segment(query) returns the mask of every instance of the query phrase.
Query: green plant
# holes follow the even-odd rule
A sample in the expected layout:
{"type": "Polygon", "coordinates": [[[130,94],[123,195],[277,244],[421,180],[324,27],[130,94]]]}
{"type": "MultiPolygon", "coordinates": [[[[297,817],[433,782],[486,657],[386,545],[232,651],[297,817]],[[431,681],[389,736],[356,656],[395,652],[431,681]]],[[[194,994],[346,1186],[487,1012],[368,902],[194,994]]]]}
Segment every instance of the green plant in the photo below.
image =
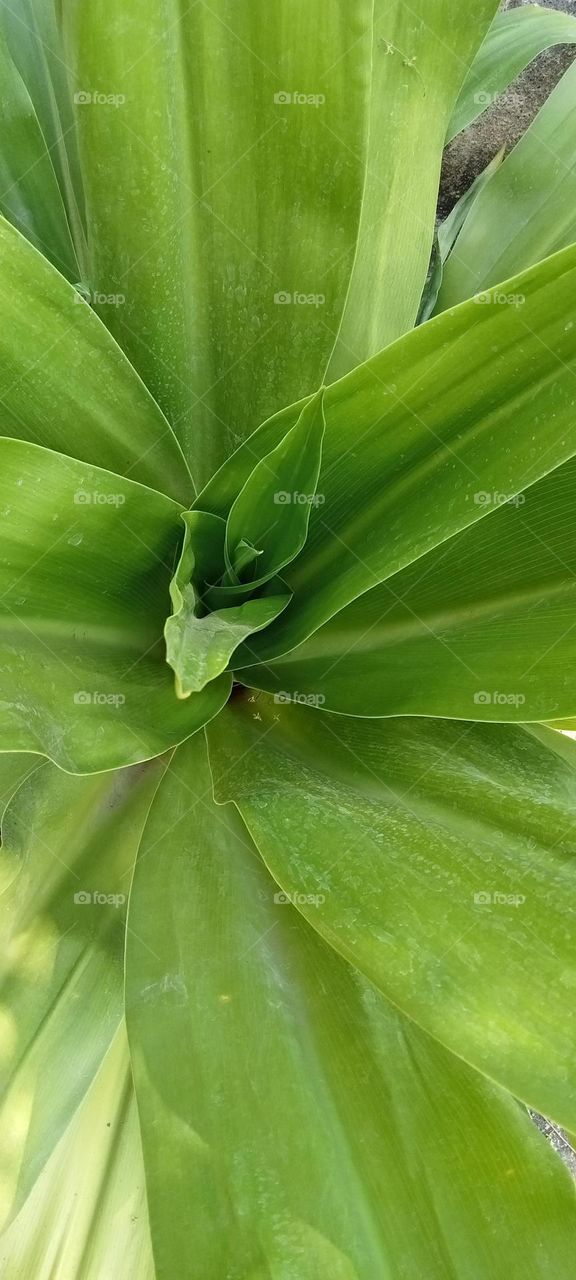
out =
{"type": "Polygon", "coordinates": [[[1,0],[2,131],[0,150],[0,409],[0,749],[4,969],[0,1010],[2,1277],[147,1280],[483,1280],[570,1277],[574,1252],[574,1195],[568,1174],[532,1123],[527,1106],[576,1133],[573,908],[576,760],[573,742],[555,731],[575,718],[576,398],[574,65],[509,157],[498,156],[435,235],[436,200],[444,141],[479,115],[541,48],[576,39],[576,20],[535,6],[496,16],[496,0],[214,0],[183,5],[169,0],[1,0]]]}

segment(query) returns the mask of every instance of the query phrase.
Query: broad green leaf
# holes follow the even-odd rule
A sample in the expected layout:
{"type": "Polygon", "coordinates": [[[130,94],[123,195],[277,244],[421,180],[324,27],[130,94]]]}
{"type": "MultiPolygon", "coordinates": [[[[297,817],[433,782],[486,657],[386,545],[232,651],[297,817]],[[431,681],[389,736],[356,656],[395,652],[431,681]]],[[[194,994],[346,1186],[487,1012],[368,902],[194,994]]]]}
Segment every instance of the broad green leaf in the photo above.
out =
{"type": "Polygon", "coordinates": [[[576,19],[568,14],[534,4],[498,13],[467,75],[459,95],[448,130],[447,141],[449,141],[486,110],[502,94],[521,71],[541,52],[554,44],[576,44],[576,19]]]}
{"type": "Polygon", "coordinates": [[[371,71],[371,90],[364,194],[354,264],[349,290],[326,380],[333,381],[411,329],[415,324],[432,248],[444,137],[459,88],[498,7],[494,0],[439,0],[432,5],[429,0],[376,0],[371,71]]]}
{"type": "Polygon", "coordinates": [[[2,145],[0,153],[0,208],[3,214],[47,257],[72,281],[77,280],[80,272],[71,238],[65,209],[51,159],[28,92],[10,55],[0,25],[0,113],[2,121],[2,145]]]}
{"type": "Polygon", "coordinates": [[[568,1176],[517,1104],[405,1019],[309,927],[270,878],[233,807],[214,807],[201,735],[178,752],[159,789],[139,856],[130,902],[127,959],[127,1021],[141,1125],[157,1280],[197,1280],[218,1280],[226,1276],[260,1280],[366,1280],[370,1277],[482,1280],[538,1274],[539,1280],[568,1280],[573,1263],[574,1199],[568,1176]]]}
{"type": "Polygon", "coordinates": [[[504,162],[478,195],[460,232],[455,249],[446,262],[436,311],[442,311],[481,291],[485,291],[576,241],[576,63],[572,63],[530,127],[504,162]]]}
{"type": "Polygon", "coordinates": [[[576,624],[576,534],[572,517],[576,499],[576,459],[571,460],[510,501],[507,494],[478,492],[473,501],[486,509],[487,516],[347,606],[294,651],[278,661],[239,671],[242,682],[292,697],[294,691],[329,710],[362,716],[415,714],[502,721],[531,721],[576,715],[576,677],[574,655],[576,624]]]}
{"type": "Polygon", "coordinates": [[[76,290],[5,221],[0,218],[0,286],[4,320],[0,329],[0,428],[3,435],[29,440],[99,466],[103,466],[166,492],[186,503],[191,498],[192,484],[181,451],[164,416],[104,326],[76,290]]]}
{"type": "Polygon", "coordinates": [[[3,1280],[21,1280],[24,1276],[40,1280],[50,1280],[60,1276],[70,1280],[100,1280],[118,1273],[121,1266],[122,1280],[155,1280],[150,1246],[137,1114],[132,1089],[124,1026],[117,1031],[108,1053],[83,1102],[48,1161],[16,1220],[0,1239],[0,1258],[3,1280]]]}
{"type": "Polygon", "coordinates": [[[0,855],[0,930],[2,961],[0,979],[0,1123],[3,1135],[0,1159],[0,1216],[3,1221],[19,1210],[88,1089],[114,1037],[123,1015],[122,988],[126,906],[137,845],[163,767],[156,761],[145,768],[80,778],[68,776],[48,762],[40,766],[23,782],[3,816],[3,848],[0,855]]]}
{"type": "Polygon", "coordinates": [[[247,539],[258,553],[252,585],[262,582],[278,573],[295,558],[305,545],[312,506],[321,504],[321,495],[316,495],[321,459],[325,423],[322,405],[324,392],[323,388],[303,409],[297,422],[273,451],[258,462],[232,505],[226,525],[226,555],[228,563],[234,563],[234,556],[243,539],[247,539]]]}
{"type": "Polygon", "coordinates": [[[57,176],[82,274],[86,270],[87,256],[82,187],[78,158],[76,133],[70,87],[70,70],[66,63],[57,21],[57,11],[60,7],[60,0],[0,0],[0,26],[13,58],[32,100],[50,158],[57,176]]]}
{"type": "MultiPolygon", "coordinates": [[[[576,399],[576,329],[573,325],[576,249],[571,247],[503,286],[507,298],[523,300],[500,305],[499,294],[488,306],[470,302],[425,324],[327,390],[324,402],[326,427],[318,489],[326,501],[312,510],[308,538],[302,553],[282,572],[294,598],[278,620],[238,652],[237,666],[268,660],[289,651],[352,600],[486,515],[486,507],[474,499],[480,493],[516,495],[575,454],[574,407],[576,399]]],[[[254,452],[269,453],[274,432],[285,434],[289,411],[267,424],[237,453],[197,500],[203,509],[223,517],[254,452]]]]}
{"type": "Polygon", "coordinates": [[[184,704],[175,699],[171,674],[164,659],[163,628],[169,605],[169,583],[179,538],[179,506],[172,500],[121,477],[27,443],[5,439],[0,442],[0,510],[2,514],[2,557],[0,561],[0,745],[3,750],[31,751],[46,755],[66,770],[81,773],[135,763],[158,754],[189,736],[219,710],[229,695],[230,677],[224,677],[184,704]]]}
{"type": "Polygon", "coordinates": [[[4,812],[12,797],[29,774],[42,765],[38,756],[31,753],[14,753],[0,752],[0,847],[2,842],[1,824],[4,812]]]}
{"type": "Polygon", "coordinates": [[[68,58],[73,67],[82,160],[92,255],[90,286],[104,293],[124,292],[127,304],[104,317],[177,430],[200,487],[228,454],[267,415],[320,385],[344,302],[358,228],[366,159],[373,0],[279,0],[272,9],[268,0],[216,0],[183,6],[176,0],[74,0],[63,8],[68,58]]]}
{"type": "Polygon", "coordinates": [[[276,880],[317,930],[402,1010],[447,1047],[540,1112],[572,1130],[576,1119],[573,1073],[576,973],[574,942],[574,842],[576,830],[576,748],[551,731],[541,730],[539,739],[521,728],[411,718],[379,721],[330,716],[317,709],[279,705],[263,695],[255,702],[236,697],[209,732],[217,798],[234,801],[276,880]],[[570,758],[561,758],[555,739],[572,749],[570,758]]]}

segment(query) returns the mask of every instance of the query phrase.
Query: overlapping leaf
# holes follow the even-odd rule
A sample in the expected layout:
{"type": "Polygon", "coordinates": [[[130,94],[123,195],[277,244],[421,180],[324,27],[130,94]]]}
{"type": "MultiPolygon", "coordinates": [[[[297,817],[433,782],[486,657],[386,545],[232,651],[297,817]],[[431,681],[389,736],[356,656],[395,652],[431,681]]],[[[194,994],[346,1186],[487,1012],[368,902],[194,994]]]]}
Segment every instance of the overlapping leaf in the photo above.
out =
{"type": "Polygon", "coordinates": [[[494,103],[524,68],[541,52],[555,44],[576,44],[576,19],[569,14],[534,4],[498,13],[467,75],[459,95],[448,130],[447,139],[449,141],[494,103]]]}
{"type": "Polygon", "coordinates": [[[0,218],[0,285],[4,318],[0,333],[0,402],[2,435],[31,441],[99,466],[105,467],[187,502],[193,491],[184,459],[168,424],[134,370],[81,295],[58,274],[10,225],[0,218]]]}
{"type": "Polygon", "coordinates": [[[22,1275],[48,1280],[50,1275],[65,1275],[68,1280],[98,1280],[117,1271],[120,1259],[124,1280],[155,1280],[148,1230],[141,1148],[124,1027],[119,1027],[102,1066],[87,1089],[86,1096],[56,1147],[16,1220],[0,1239],[0,1262],[5,1280],[21,1280],[22,1275]]]}
{"type": "Polygon", "coordinates": [[[575,1025],[572,994],[576,986],[574,947],[574,851],[576,835],[576,757],[573,744],[564,741],[564,757],[557,749],[558,734],[542,729],[538,738],[521,728],[411,718],[380,721],[329,716],[317,709],[280,705],[263,695],[255,702],[237,697],[209,732],[218,798],[235,801],[271,872],[313,926],[406,1013],[449,1048],[535,1108],[571,1129],[576,1121],[572,1065],[575,1025]]]}
{"type": "Polygon", "coordinates": [[[490,289],[517,272],[524,270],[576,240],[576,63],[573,63],[549,97],[533,123],[504,162],[483,187],[466,218],[453,251],[446,262],[437,304],[438,312],[456,304],[473,294],[490,289]]]}
{"type": "Polygon", "coordinates": [[[222,1276],[355,1280],[377,1275],[480,1278],[505,1273],[520,1280],[532,1266],[541,1280],[570,1276],[574,1201],[568,1178],[516,1104],[401,1016],[309,928],[266,871],[233,806],[219,810],[212,802],[210,777],[200,736],[179,751],[157,794],[137,866],[130,907],[127,964],[127,1017],[142,1128],[156,1276],[196,1280],[199,1259],[204,1280],[221,1280],[222,1276]]]}
{"type": "MultiPolygon", "coordinates": [[[[1,1218],[3,1222],[21,1207],[89,1088],[122,1020],[124,925],[132,868],[144,822],[162,770],[158,762],[141,769],[75,779],[45,761],[22,784],[3,815],[3,847],[0,857],[2,968],[0,980],[0,1024],[2,1029],[0,1122],[3,1136],[0,1164],[1,1218]]],[[[104,1131],[109,1117],[100,1116],[99,1123],[104,1131]]]]}
{"type": "Polygon", "coordinates": [[[418,308],[431,243],[442,140],[459,85],[495,11],[495,0],[458,7],[445,0],[433,10],[421,0],[408,11],[402,3],[283,2],[272,21],[266,0],[241,9],[229,0],[182,9],[172,0],[119,0],[113,5],[101,1],[64,9],[78,92],[90,95],[96,85],[112,105],[81,105],[78,115],[89,224],[94,251],[93,284],[105,292],[126,291],[127,307],[106,319],[178,429],[199,482],[204,483],[230,450],[268,414],[320,385],[344,308],[353,255],[358,246],[349,297],[330,377],[348,368],[409,328],[418,308]],[[200,75],[174,82],[173,64],[196,65],[199,47],[211,69],[209,89],[200,75]],[[409,180],[403,157],[422,138],[419,170],[409,180]],[[357,332],[357,294],[361,295],[367,331],[357,332]],[[116,199],[108,200],[112,156],[117,180],[116,199]],[[266,217],[261,214],[262,189],[266,189],[266,217]],[[364,285],[369,277],[369,311],[364,285]]]}
{"type": "Polygon", "coordinates": [[[0,156],[0,209],[24,235],[72,281],[78,280],[80,272],[69,229],[64,205],[50,156],[28,92],[10,56],[0,24],[0,107],[3,129],[0,156]]]}
{"type": "MultiPolygon", "coordinates": [[[[0,26],[13,60],[25,84],[33,105],[47,153],[56,174],[81,275],[86,271],[87,259],[83,192],[79,166],[76,133],[68,67],[57,19],[61,6],[59,0],[0,0],[0,26]]],[[[32,217],[38,216],[39,208],[32,209],[27,199],[27,213],[32,217]]]]}
{"type": "Polygon", "coordinates": [[[320,384],[344,300],[355,242],[363,186],[372,25],[372,0],[361,0],[353,6],[328,0],[282,0],[272,15],[268,0],[255,0],[247,7],[225,0],[183,7],[175,0],[97,0],[89,5],[68,4],[63,12],[77,91],[90,98],[97,89],[110,103],[79,102],[77,114],[93,257],[91,285],[105,293],[124,292],[127,304],[105,318],[180,434],[200,486],[234,447],[268,414],[320,384]]]}
{"type": "Polygon", "coordinates": [[[432,245],[443,142],[457,90],[497,9],[494,0],[481,0],[473,5],[415,0],[408,6],[401,0],[377,0],[374,9],[370,109],[364,191],[353,272],[328,372],[329,381],[341,376],[411,329],[416,320],[432,245]],[[406,164],[407,153],[419,156],[418,164],[406,164]]]}
{"type": "Polygon", "coordinates": [[[3,512],[3,551],[0,566],[0,743],[3,749],[40,752],[71,772],[86,772],[134,763],[158,754],[190,735],[220,709],[228,696],[231,680],[226,676],[183,704],[176,700],[162,640],[169,599],[168,587],[180,536],[179,506],[172,500],[121,477],[27,443],[5,439],[0,442],[0,500],[3,512]]]}
{"type": "MultiPolygon", "coordinates": [[[[324,406],[326,428],[318,490],[325,502],[313,508],[306,547],[284,573],[294,598],[279,620],[238,653],[237,665],[265,661],[291,649],[347,603],[486,515],[487,507],[476,500],[478,494],[517,494],[575,454],[574,395],[576,364],[576,329],[572,325],[576,249],[570,248],[507,284],[487,305],[472,301],[427,323],[325,391],[324,406]]],[[[225,516],[243,478],[253,466],[254,453],[264,456],[301,408],[296,406],[268,422],[230,460],[198,499],[199,507],[225,516]]]]}
{"type": "Polygon", "coordinates": [[[571,515],[576,498],[576,465],[573,459],[515,498],[498,492],[478,492],[473,499],[490,514],[349,605],[299,647],[280,660],[240,671],[239,678],[246,684],[294,697],[294,690],[330,710],[361,716],[417,714],[500,721],[538,721],[576,713],[576,683],[574,672],[576,581],[576,542],[571,515]]]}

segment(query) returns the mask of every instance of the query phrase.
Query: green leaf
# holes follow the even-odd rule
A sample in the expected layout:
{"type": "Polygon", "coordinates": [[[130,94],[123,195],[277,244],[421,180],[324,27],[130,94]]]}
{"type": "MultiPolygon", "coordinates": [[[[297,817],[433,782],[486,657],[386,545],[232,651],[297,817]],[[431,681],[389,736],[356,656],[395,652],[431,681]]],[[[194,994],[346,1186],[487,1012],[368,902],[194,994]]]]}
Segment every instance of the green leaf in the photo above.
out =
{"type": "Polygon", "coordinates": [[[14,62],[28,90],[59,185],[82,275],[86,267],[87,255],[82,184],[80,175],[75,124],[70,89],[69,72],[57,22],[56,9],[60,7],[60,0],[0,0],[0,25],[14,62]]]}
{"type": "MultiPolygon", "coordinates": [[[[4,812],[12,797],[22,783],[33,770],[41,766],[41,762],[37,756],[31,753],[14,753],[0,752],[0,837],[1,837],[1,824],[4,812]]],[[[0,838],[0,848],[2,842],[0,838]]]]}
{"type": "Polygon", "coordinates": [[[53,1275],[67,1276],[67,1280],[97,1280],[117,1273],[120,1259],[124,1280],[156,1280],[150,1248],[137,1113],[132,1088],[124,1027],[119,1028],[109,1052],[77,1112],[53,1153],[16,1220],[0,1239],[0,1261],[4,1280],[20,1280],[24,1276],[47,1278],[49,1265],[53,1275]]]}
{"type": "Polygon", "coordinates": [[[477,293],[487,290],[572,243],[576,238],[576,63],[572,63],[530,127],[498,170],[480,192],[462,227],[455,250],[447,261],[436,310],[444,310],[477,293]]]}
{"type": "Polygon", "coordinates": [[[126,905],[137,846],[163,766],[157,761],[145,768],[80,778],[68,776],[47,762],[39,767],[22,783],[3,816],[3,847],[0,856],[0,930],[2,961],[0,976],[0,1122],[4,1136],[0,1164],[0,1216],[3,1222],[20,1209],[92,1082],[123,1018],[123,959],[126,905]]]}
{"type": "Polygon", "coordinates": [[[165,630],[167,661],[176,674],[176,691],[179,698],[186,699],[193,693],[204,689],[207,684],[226,670],[230,659],[239,644],[249,636],[268,625],[286,606],[290,598],[290,592],[281,593],[281,580],[271,582],[260,597],[249,600],[237,606],[214,611],[198,618],[196,594],[190,585],[181,593],[173,593],[175,613],[166,621],[165,630]]]}
{"type": "Polygon", "coordinates": [[[443,144],[452,109],[461,83],[498,7],[494,0],[437,0],[432,6],[428,0],[376,0],[371,70],[371,91],[364,193],[351,280],[327,376],[331,382],[411,329],[416,321],[432,247],[443,144]],[[406,163],[408,155],[419,160],[406,163]]]}
{"type": "Polygon", "coordinates": [[[206,604],[212,593],[205,586],[206,582],[218,578],[223,569],[225,524],[217,518],[196,510],[182,513],[185,532],[180,558],[169,588],[174,613],[166,621],[164,631],[167,661],[174,671],[177,697],[185,698],[202,689],[225,670],[231,656],[239,644],[252,633],[269,624],[288,603],[290,595],[281,579],[271,580],[257,598],[240,602],[234,595],[231,602],[235,607],[215,608],[213,612],[207,612],[206,604]]]}
{"type": "Polygon", "coordinates": [[[467,75],[459,95],[448,130],[447,142],[485,111],[507,88],[516,77],[538,54],[555,44],[576,44],[576,19],[564,13],[535,4],[498,13],[467,75]]]}
{"type": "Polygon", "coordinates": [[[262,694],[254,720],[250,700],[236,697],[208,735],[219,800],[234,800],[275,879],[316,929],[405,1013],[447,1047],[540,1112],[572,1130],[576,1119],[572,1072],[575,1021],[573,854],[576,825],[576,754],[574,745],[551,731],[540,730],[538,738],[520,728],[410,718],[381,721],[329,716],[318,710],[278,705],[262,694]]]}
{"type": "Polygon", "coordinates": [[[569,1280],[573,1263],[574,1199],[569,1177],[518,1105],[403,1017],[311,930],[268,874],[233,807],[216,808],[201,735],[178,752],[159,789],[139,856],[130,902],[127,960],[127,1021],[142,1133],[157,1280],[196,1280],[199,1259],[205,1280],[235,1275],[256,1280],[363,1280],[368,1277],[513,1277],[521,1280],[537,1268],[539,1280],[569,1280]]]}
{"type": "Polygon", "coordinates": [[[258,585],[283,570],[302,549],[306,541],[312,506],[320,503],[320,495],[316,496],[321,463],[324,430],[323,389],[304,406],[297,422],[275,449],[258,462],[232,505],[226,527],[226,556],[228,564],[233,562],[236,549],[246,538],[258,552],[256,575],[250,586],[258,585]]]}
{"type": "Polygon", "coordinates": [[[106,294],[123,291],[127,304],[104,317],[178,431],[200,487],[225,457],[265,416],[320,385],[346,294],[358,224],[364,178],[373,2],[284,0],[271,11],[269,0],[251,0],[249,7],[230,0],[183,6],[176,0],[94,0],[88,5],[65,5],[63,15],[76,93],[110,95],[118,105],[83,101],[77,110],[92,256],[90,286],[106,294]]]}
{"type": "Polygon", "coordinates": [[[496,721],[534,721],[576,715],[576,674],[573,661],[576,608],[576,534],[571,516],[576,502],[576,459],[572,459],[520,495],[479,492],[473,498],[487,516],[350,604],[300,646],[280,660],[238,672],[243,683],[275,692],[295,690],[328,710],[360,716],[401,715],[432,715],[496,721]]]}
{"type": "Polygon", "coordinates": [[[169,606],[168,588],[179,537],[179,506],[172,500],[121,477],[27,443],[5,439],[0,442],[0,508],[3,512],[3,552],[0,564],[0,742],[4,750],[31,751],[46,755],[66,770],[82,773],[134,763],[158,754],[192,734],[221,708],[229,695],[230,677],[224,677],[184,704],[176,701],[161,636],[169,606]]]}
{"type": "Polygon", "coordinates": [[[438,243],[441,261],[443,266],[453,249],[463,225],[480,193],[500,167],[503,162],[505,154],[505,147],[503,146],[484,169],[474,180],[454,206],[450,213],[438,227],[438,243]]]}
{"type": "MultiPolygon", "coordinates": [[[[238,653],[236,665],[252,665],[289,651],[352,600],[483,517],[487,510],[473,499],[477,493],[517,494],[575,454],[574,379],[576,368],[576,330],[573,326],[576,249],[571,247],[510,282],[504,289],[507,299],[524,300],[500,305],[497,297],[487,306],[473,301],[422,326],[325,391],[326,428],[318,489],[325,504],[312,510],[307,545],[282,575],[295,596],[281,617],[238,653]]],[[[203,509],[224,517],[242,476],[256,452],[269,453],[274,433],[285,435],[289,411],[261,428],[197,499],[203,509]]]]}
{"type": "Polygon", "coordinates": [[[0,218],[0,285],[4,317],[0,332],[0,393],[3,435],[29,440],[131,477],[154,488],[159,488],[184,502],[189,501],[192,489],[184,458],[165,418],[119,348],[83,298],[6,222],[0,218]]]}
{"type": "Polygon", "coordinates": [[[0,209],[9,220],[72,281],[77,280],[80,272],[69,230],[65,209],[52,163],[29,94],[11,58],[0,25],[0,107],[3,129],[0,156],[0,209]]]}
{"type": "Polygon", "coordinates": [[[468,213],[479,193],[503,161],[506,148],[502,147],[485,169],[473,182],[451,211],[447,218],[438,227],[430,262],[427,281],[423,292],[416,324],[423,323],[430,318],[434,311],[442,281],[445,262],[453,248],[468,213]]]}
{"type": "Polygon", "coordinates": [[[194,692],[203,690],[207,684],[225,671],[236,648],[251,635],[268,626],[289,603],[290,592],[281,593],[283,582],[279,579],[273,581],[260,597],[249,600],[240,605],[213,611],[200,618],[195,615],[196,602],[191,587],[184,595],[181,606],[175,616],[168,619],[165,629],[168,662],[176,674],[176,691],[179,698],[186,699],[194,692]]]}

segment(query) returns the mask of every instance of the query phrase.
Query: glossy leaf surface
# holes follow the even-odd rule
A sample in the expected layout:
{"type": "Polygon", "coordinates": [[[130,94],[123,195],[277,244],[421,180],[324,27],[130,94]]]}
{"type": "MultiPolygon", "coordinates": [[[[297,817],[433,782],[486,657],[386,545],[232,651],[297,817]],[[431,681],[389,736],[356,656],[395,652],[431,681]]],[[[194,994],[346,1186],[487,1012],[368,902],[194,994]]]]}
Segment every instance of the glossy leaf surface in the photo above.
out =
{"type": "Polygon", "coordinates": [[[20,441],[3,440],[0,445],[0,500],[3,505],[3,552],[0,564],[1,688],[0,742],[4,749],[41,752],[71,772],[87,772],[134,763],[158,754],[195,732],[227,699],[231,681],[228,676],[184,704],[176,701],[161,634],[169,605],[168,587],[179,538],[179,506],[168,498],[121,477],[20,441]]]}
{"type": "Polygon", "coordinates": [[[524,68],[540,53],[554,44],[576,44],[576,19],[568,13],[547,9],[537,3],[498,13],[476,57],[461,89],[448,130],[447,141],[451,139],[494,103],[524,68]]]}
{"type": "Polygon", "coordinates": [[[69,1280],[98,1280],[116,1273],[121,1258],[124,1280],[155,1280],[149,1241],[140,1138],[124,1029],[121,1025],[99,1071],[23,1207],[11,1227],[0,1238],[0,1261],[5,1280],[20,1280],[25,1274],[43,1280],[61,1274],[69,1280]]]}
{"type": "Polygon", "coordinates": [[[2,827],[0,922],[2,965],[0,981],[0,1022],[2,1029],[0,1121],[3,1135],[0,1181],[2,1222],[20,1209],[91,1084],[115,1036],[123,1014],[123,956],[126,908],[133,864],[147,813],[162,770],[158,763],[139,769],[75,779],[45,761],[22,783],[5,812],[2,827]]]}
{"type": "Polygon", "coordinates": [[[480,193],[462,227],[455,249],[446,263],[436,310],[441,311],[494,286],[574,242],[576,237],[576,67],[575,62],[564,75],[523,137],[480,193]]]}
{"type": "MultiPolygon", "coordinates": [[[[486,507],[477,497],[486,493],[513,496],[575,454],[574,407],[576,400],[576,328],[573,324],[576,249],[568,249],[514,280],[488,299],[470,302],[424,325],[327,390],[324,403],[326,427],[319,487],[326,502],[312,511],[307,546],[283,573],[295,596],[282,617],[239,655],[239,662],[264,661],[288,651],[354,598],[486,516],[486,507]]],[[[227,487],[235,486],[248,459],[241,450],[200,497],[202,508],[225,514],[227,487]]],[[[269,451],[272,432],[286,430],[286,413],[278,424],[267,423],[250,442],[250,450],[269,451]]]]}
{"type": "Polygon", "coordinates": [[[234,800],[276,880],[317,930],[401,1009],[444,1044],[540,1112],[571,1128],[576,1118],[572,1060],[575,1027],[571,995],[576,985],[573,882],[576,829],[576,753],[566,740],[562,758],[553,731],[540,730],[540,739],[520,728],[412,718],[377,722],[330,716],[316,709],[278,705],[263,695],[255,703],[236,698],[210,731],[211,756],[219,799],[234,800]]]}
{"type": "Polygon", "coordinates": [[[3,129],[0,157],[0,210],[48,258],[72,281],[77,280],[80,272],[71,237],[64,205],[52,163],[30,96],[11,57],[0,26],[0,105],[3,129]]]}
{"type": "Polygon", "coordinates": [[[4,220],[0,219],[0,282],[4,320],[0,332],[0,392],[2,434],[37,443],[125,475],[187,502],[191,495],[191,481],[182,455],[166,420],[114,341],[80,294],[4,220]]]}
{"type": "Polygon", "coordinates": [[[277,692],[296,690],[330,710],[360,716],[412,714],[499,721],[536,721],[576,714],[576,683],[574,663],[576,584],[576,543],[571,515],[576,498],[576,464],[574,458],[510,501],[507,494],[482,492],[473,496],[487,516],[353,602],[284,659],[239,671],[239,678],[247,684],[277,692]]]}
{"type": "Polygon", "coordinates": [[[221,1280],[222,1276],[347,1280],[379,1275],[445,1280],[447,1271],[470,1280],[506,1273],[520,1279],[530,1265],[541,1279],[570,1275],[574,1202],[569,1180],[516,1104],[401,1016],[309,927],[269,876],[233,807],[217,809],[211,799],[211,782],[200,736],[178,752],[159,789],[139,858],[130,905],[127,965],[127,1017],[141,1121],[157,1280],[196,1280],[199,1259],[204,1280],[221,1280]],[[537,1198],[539,1220],[550,1228],[545,1241],[533,1221],[537,1198]]]}

